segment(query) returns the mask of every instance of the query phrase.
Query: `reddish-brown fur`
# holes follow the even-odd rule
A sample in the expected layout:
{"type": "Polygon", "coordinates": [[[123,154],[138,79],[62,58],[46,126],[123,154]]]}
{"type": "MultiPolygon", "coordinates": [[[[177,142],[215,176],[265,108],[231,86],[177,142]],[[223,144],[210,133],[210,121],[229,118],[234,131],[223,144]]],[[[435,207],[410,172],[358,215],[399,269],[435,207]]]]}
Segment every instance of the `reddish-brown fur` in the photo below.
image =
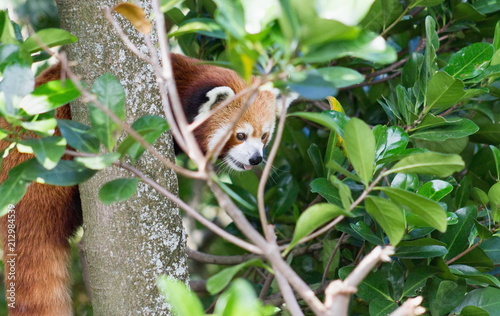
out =
{"type": "MultiPolygon", "coordinates": [[[[63,187],[34,183],[29,188],[24,198],[15,206],[15,245],[7,243],[8,235],[7,231],[8,217],[4,216],[0,218],[0,225],[5,272],[5,284],[7,290],[14,289],[15,292],[8,291],[7,296],[15,294],[15,308],[9,308],[9,315],[23,315],[44,316],[67,315],[72,314],[71,298],[68,287],[69,281],[68,265],[69,261],[69,248],[68,239],[81,223],[81,209],[77,186],[63,187]],[[9,280],[10,259],[15,259],[15,280],[9,280]],[[15,246],[15,251],[10,251],[10,246],[15,246]]],[[[0,175],[0,183],[5,180],[10,169],[16,165],[33,157],[14,150],[4,161],[0,175]]],[[[36,86],[49,81],[59,79],[61,71],[60,67],[51,67],[36,79],[36,86]]],[[[65,105],[57,110],[57,118],[67,119],[71,118],[69,106],[65,105]]],[[[0,140],[0,151],[7,147],[8,143],[0,140]]],[[[0,127],[7,128],[5,120],[0,119],[0,127]]]]}
{"type": "MultiPolygon", "coordinates": [[[[194,94],[196,90],[203,86],[210,86],[214,87],[223,86],[229,86],[236,94],[248,87],[247,83],[232,70],[224,68],[200,63],[200,60],[195,59],[176,54],[172,54],[172,63],[177,87],[181,101],[185,105],[188,101],[190,96],[194,94]]],[[[253,103],[249,106],[233,130],[236,130],[242,123],[249,123],[257,130],[261,129],[262,125],[267,122],[274,122],[276,118],[276,111],[275,104],[276,96],[269,91],[260,91],[253,103]]],[[[208,136],[223,125],[229,123],[242,105],[245,100],[244,98],[239,98],[214,115],[198,128],[194,132],[195,136],[203,151],[206,152],[208,147],[208,136]]],[[[222,152],[222,155],[232,147],[242,142],[237,140],[233,132],[222,152]]]]}
{"type": "MultiPolygon", "coordinates": [[[[15,206],[15,251],[9,251],[7,226],[9,218],[5,216],[0,218],[0,225],[2,244],[6,266],[5,282],[7,290],[11,289],[11,282],[15,282],[15,308],[9,308],[9,315],[56,316],[68,315],[72,313],[68,271],[69,249],[68,240],[81,223],[81,207],[77,186],[63,187],[32,183],[24,198],[15,206]],[[9,280],[9,265],[7,261],[15,257],[15,280],[9,280]]],[[[230,86],[236,94],[248,86],[233,70],[200,64],[199,60],[177,55],[172,55],[175,77],[182,103],[185,105],[190,97],[194,95],[200,87],[230,86]]],[[[243,122],[247,122],[258,128],[264,123],[275,119],[275,107],[269,107],[270,101],[274,104],[275,96],[268,90],[259,93],[256,99],[243,115],[235,130],[243,122]]],[[[241,106],[241,99],[233,102],[197,129],[195,135],[203,150],[207,148],[208,135],[222,125],[230,121],[236,109],[241,106]]],[[[0,183],[6,179],[10,169],[33,156],[13,151],[4,161],[0,175],[0,183]]],[[[50,68],[39,76],[36,81],[36,86],[60,78],[61,68],[59,65],[50,68]]],[[[57,109],[57,119],[71,119],[69,105],[57,109]]],[[[233,134],[225,147],[226,151],[240,142],[233,134]]],[[[7,123],[0,118],[0,127],[9,129],[7,123]]],[[[0,151],[10,144],[0,140],[0,151]]],[[[34,137],[31,133],[25,137],[34,137]]],[[[263,141],[268,142],[269,136],[263,141]]]]}

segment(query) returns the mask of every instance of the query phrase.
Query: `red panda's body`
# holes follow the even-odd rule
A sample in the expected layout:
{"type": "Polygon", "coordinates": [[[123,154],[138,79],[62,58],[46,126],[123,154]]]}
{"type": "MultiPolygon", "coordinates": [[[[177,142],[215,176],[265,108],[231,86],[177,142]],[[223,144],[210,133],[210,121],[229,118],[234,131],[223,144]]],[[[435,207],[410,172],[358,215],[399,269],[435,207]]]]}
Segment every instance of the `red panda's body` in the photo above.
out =
{"type": "MultiPolygon", "coordinates": [[[[82,221],[80,200],[77,187],[60,187],[34,183],[29,187],[25,196],[11,214],[15,215],[15,238],[9,234],[10,215],[0,218],[0,227],[5,267],[5,280],[7,298],[14,296],[8,315],[53,316],[72,315],[71,299],[68,285],[69,239],[82,221]],[[9,277],[9,260],[14,260],[15,279],[9,277]]],[[[222,68],[199,64],[200,61],[179,55],[172,55],[175,78],[182,104],[189,121],[193,121],[198,115],[202,115],[219,102],[245,88],[246,84],[235,72],[222,68]]],[[[276,116],[276,95],[269,91],[261,91],[233,129],[229,140],[223,149],[222,156],[229,167],[238,170],[248,169],[262,161],[263,149],[271,137],[274,128],[276,116]]],[[[241,105],[242,100],[237,100],[202,124],[195,132],[195,136],[203,151],[207,152],[227,132],[227,127],[235,112],[241,105]]],[[[0,183],[6,179],[10,168],[32,157],[14,150],[4,161],[0,175],[0,183]]],[[[36,79],[36,85],[60,78],[61,66],[53,66],[36,79]]],[[[71,119],[69,105],[57,109],[57,117],[63,119],[71,119]]],[[[8,143],[0,140],[0,151],[7,147],[8,143]]],[[[0,118],[0,127],[8,128],[4,120],[0,118]]]]}

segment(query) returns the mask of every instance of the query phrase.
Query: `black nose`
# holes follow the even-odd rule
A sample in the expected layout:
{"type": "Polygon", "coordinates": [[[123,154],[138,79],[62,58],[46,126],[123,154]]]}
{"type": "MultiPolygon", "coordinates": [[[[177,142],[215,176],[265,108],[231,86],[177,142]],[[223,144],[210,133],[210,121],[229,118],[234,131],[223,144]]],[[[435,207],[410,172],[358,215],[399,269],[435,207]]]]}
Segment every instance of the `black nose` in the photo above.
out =
{"type": "Polygon", "coordinates": [[[259,154],[258,153],[254,154],[249,160],[249,163],[252,165],[258,165],[263,159],[263,157],[259,154]]]}

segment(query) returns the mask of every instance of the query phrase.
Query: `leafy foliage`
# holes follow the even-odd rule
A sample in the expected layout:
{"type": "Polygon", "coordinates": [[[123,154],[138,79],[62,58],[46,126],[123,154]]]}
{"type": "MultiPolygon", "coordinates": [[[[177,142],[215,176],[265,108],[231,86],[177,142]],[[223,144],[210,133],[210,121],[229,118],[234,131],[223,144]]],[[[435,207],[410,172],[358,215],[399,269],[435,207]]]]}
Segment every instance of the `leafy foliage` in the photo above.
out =
{"type": "MultiPolygon", "coordinates": [[[[378,245],[391,244],[398,247],[393,262],[380,265],[361,283],[350,308],[353,314],[386,315],[411,296],[422,295],[430,315],[462,314],[498,315],[499,271],[500,168],[500,21],[500,2],[495,0],[461,1],[425,0],[316,1],[286,0],[247,1],[207,0],[199,1],[162,1],[162,8],[170,23],[170,37],[186,54],[234,68],[246,81],[259,74],[281,89],[290,88],[307,98],[291,107],[273,172],[265,190],[266,213],[291,267],[311,286],[318,287],[333,279],[344,279],[366,253],[378,245]],[[340,222],[328,232],[308,241],[307,235],[336,219],[340,222]]],[[[34,75],[29,67],[40,51],[36,41],[19,39],[5,12],[0,12],[0,70],[3,76],[0,86],[0,115],[12,128],[0,130],[0,137],[13,145],[2,149],[0,157],[6,157],[13,149],[35,154],[35,158],[11,170],[8,179],[0,185],[0,210],[4,213],[10,204],[19,201],[31,181],[65,185],[82,182],[99,170],[128,157],[134,163],[145,150],[129,135],[116,146],[121,127],[104,112],[110,111],[123,120],[125,116],[125,94],[118,80],[107,73],[98,79],[91,90],[97,97],[89,108],[92,126],[53,118],[54,110],[80,95],[70,81],[51,83],[33,90],[34,75]],[[73,161],[61,160],[68,144],[82,155],[73,161]],[[97,155],[101,143],[107,152],[97,155]],[[55,121],[62,135],[55,135],[55,121]]],[[[216,315],[234,315],[243,310],[266,316],[276,311],[257,300],[254,290],[262,291],[260,298],[269,299],[280,294],[277,284],[265,285],[270,268],[261,261],[253,259],[227,269],[193,270],[193,275],[207,278],[210,294],[222,293],[214,309],[216,315]],[[244,275],[253,285],[232,278],[244,275]]],[[[257,200],[258,176],[252,172],[219,175],[217,180],[255,227],[260,227],[257,200]]],[[[159,287],[180,315],[204,315],[201,302],[181,286],[162,277],[159,287]]],[[[99,196],[104,203],[120,202],[135,194],[138,179],[117,179],[103,186],[99,196]]],[[[200,210],[216,207],[212,193],[188,179],[180,178],[182,198],[186,201],[196,198],[200,210]]],[[[163,118],[146,116],[131,125],[151,145],[169,127],[163,118]]],[[[69,33],[48,29],[37,35],[49,46],[72,43],[75,39],[69,33]]],[[[201,249],[222,255],[242,255],[242,251],[218,239],[201,249]]],[[[231,222],[223,228],[234,235],[244,236],[231,222]]],[[[190,167],[189,161],[179,159],[179,163],[190,167]]]]}

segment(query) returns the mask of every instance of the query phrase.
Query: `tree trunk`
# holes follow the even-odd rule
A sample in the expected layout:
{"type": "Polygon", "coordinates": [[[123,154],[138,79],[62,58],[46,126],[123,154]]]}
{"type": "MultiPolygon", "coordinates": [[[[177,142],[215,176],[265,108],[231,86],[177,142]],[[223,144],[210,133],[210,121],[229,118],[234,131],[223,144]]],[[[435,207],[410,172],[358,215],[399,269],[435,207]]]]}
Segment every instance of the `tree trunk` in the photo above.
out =
{"type": "MultiPolygon", "coordinates": [[[[141,183],[136,196],[126,202],[105,206],[99,201],[97,194],[102,185],[111,180],[131,175],[117,168],[108,168],[80,186],[84,223],[83,252],[95,315],[169,315],[168,307],[156,288],[156,278],[164,273],[185,282],[188,275],[185,248],[186,237],[178,209],[173,203],[141,183]]],[[[104,16],[103,7],[112,7],[118,1],[76,0],[57,0],[62,27],[78,37],[78,42],[67,47],[69,59],[79,62],[74,69],[89,86],[102,74],[108,72],[113,74],[121,81],[127,96],[127,120],[129,124],[145,114],[162,115],[158,89],[152,68],[137,58],[122,43],[104,16]]],[[[169,190],[177,193],[177,179],[174,173],[162,166],[146,153],[136,166],[169,190]]],[[[156,148],[164,155],[173,159],[173,148],[171,136],[167,135],[158,140],[156,148]]],[[[88,124],[87,106],[78,101],[72,104],[73,119],[88,124]]],[[[125,31],[139,47],[145,47],[141,37],[129,23],[119,19],[125,31]]],[[[150,2],[135,2],[150,12],[150,2]]]]}

